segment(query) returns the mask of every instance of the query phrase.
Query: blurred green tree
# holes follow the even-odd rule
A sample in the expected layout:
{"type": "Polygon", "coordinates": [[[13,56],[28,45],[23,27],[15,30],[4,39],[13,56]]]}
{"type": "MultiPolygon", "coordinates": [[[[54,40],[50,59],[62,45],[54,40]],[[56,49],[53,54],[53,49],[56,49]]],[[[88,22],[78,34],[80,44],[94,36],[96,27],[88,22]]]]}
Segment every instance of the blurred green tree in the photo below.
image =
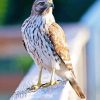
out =
{"type": "MultiPolygon", "coordinates": [[[[24,19],[30,15],[32,3],[35,1],[33,0],[0,0],[0,20],[1,20],[0,24],[2,24],[4,22],[7,24],[17,24],[22,23],[24,19]]],[[[57,21],[60,22],[77,22],[80,18],[86,11],[89,7],[95,0],[54,0],[55,6],[54,14],[57,21]]]]}
{"type": "Polygon", "coordinates": [[[9,74],[15,73],[13,74],[22,73],[22,74],[26,73],[31,66],[34,62],[31,58],[30,56],[24,55],[20,55],[22,56],[10,57],[0,57],[0,74],[6,74],[4,73],[9,74]]]}
{"type": "Polygon", "coordinates": [[[8,0],[0,0],[0,24],[3,24],[5,21],[7,15],[7,11],[9,3],[8,0]]]}

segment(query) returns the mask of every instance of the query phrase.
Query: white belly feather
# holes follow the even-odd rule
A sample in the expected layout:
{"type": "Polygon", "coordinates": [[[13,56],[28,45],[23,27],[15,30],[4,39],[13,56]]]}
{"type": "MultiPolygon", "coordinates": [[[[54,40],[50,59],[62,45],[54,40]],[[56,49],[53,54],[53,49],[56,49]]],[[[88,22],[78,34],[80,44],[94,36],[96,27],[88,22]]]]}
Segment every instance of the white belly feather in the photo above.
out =
{"type": "MultiPolygon", "coordinates": [[[[21,27],[22,33],[22,34],[24,41],[26,45],[27,50],[30,55],[34,60],[40,67],[42,66],[47,68],[49,70],[53,69],[51,68],[54,67],[59,70],[60,68],[59,64],[56,59],[60,60],[59,59],[59,57],[58,56],[54,56],[50,46],[49,46],[48,42],[46,42],[44,37],[46,33],[47,29],[47,27],[49,27],[49,24],[52,25],[50,24],[56,21],[54,19],[52,16],[51,19],[52,17],[51,22],[47,25],[46,24],[47,23],[48,23],[45,19],[42,23],[42,25],[41,22],[44,19],[46,18],[42,18],[42,20],[41,19],[41,17],[33,16],[35,17],[29,17],[23,24],[22,29],[21,27]],[[44,24],[45,24],[45,28],[44,29],[44,24]],[[40,33],[41,30],[41,35],[40,33]],[[26,23],[27,21],[27,25],[26,23]],[[40,28],[40,24],[41,26],[40,28]]],[[[48,16],[47,17],[48,19],[48,16]]]]}

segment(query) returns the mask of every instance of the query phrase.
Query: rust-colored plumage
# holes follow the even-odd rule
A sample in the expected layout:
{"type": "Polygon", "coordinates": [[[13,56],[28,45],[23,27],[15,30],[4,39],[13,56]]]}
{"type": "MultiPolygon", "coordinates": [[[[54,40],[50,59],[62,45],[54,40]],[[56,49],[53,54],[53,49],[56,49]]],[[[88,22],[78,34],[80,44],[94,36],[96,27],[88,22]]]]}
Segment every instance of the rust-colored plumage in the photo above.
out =
{"type": "Polygon", "coordinates": [[[62,29],[57,23],[54,23],[50,25],[49,29],[49,33],[47,34],[49,34],[49,38],[50,38],[54,46],[55,50],[61,59],[62,60],[62,64],[63,62],[67,68],[67,69],[72,70],[72,65],[70,59],[71,61],[69,53],[69,49],[67,47],[67,43],[65,37],[64,31],[62,29]]]}

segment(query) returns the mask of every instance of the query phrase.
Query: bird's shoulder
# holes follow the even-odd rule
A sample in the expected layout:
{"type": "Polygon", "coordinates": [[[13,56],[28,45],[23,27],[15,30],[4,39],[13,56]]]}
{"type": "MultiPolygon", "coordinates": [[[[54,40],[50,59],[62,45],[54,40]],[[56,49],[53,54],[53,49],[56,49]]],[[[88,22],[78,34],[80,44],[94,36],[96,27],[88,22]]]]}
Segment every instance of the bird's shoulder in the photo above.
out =
{"type": "Polygon", "coordinates": [[[65,48],[67,47],[67,44],[64,31],[63,30],[57,23],[53,23],[49,26],[48,31],[49,29],[49,36],[55,47],[55,49],[57,45],[60,49],[61,45],[64,49],[65,48]]]}

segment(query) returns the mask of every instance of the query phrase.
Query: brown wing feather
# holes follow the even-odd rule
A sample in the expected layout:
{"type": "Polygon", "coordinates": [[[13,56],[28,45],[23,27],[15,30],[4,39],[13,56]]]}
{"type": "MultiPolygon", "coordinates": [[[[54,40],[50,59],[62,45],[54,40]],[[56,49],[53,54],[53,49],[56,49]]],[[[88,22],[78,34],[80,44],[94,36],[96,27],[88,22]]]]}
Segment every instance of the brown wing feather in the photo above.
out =
{"type": "Polygon", "coordinates": [[[71,63],[67,63],[71,61],[70,60],[69,50],[67,46],[67,42],[66,41],[64,32],[60,26],[56,23],[53,23],[49,28],[49,37],[52,42],[57,53],[66,67],[70,70],[72,69],[72,64],[71,63]]]}

